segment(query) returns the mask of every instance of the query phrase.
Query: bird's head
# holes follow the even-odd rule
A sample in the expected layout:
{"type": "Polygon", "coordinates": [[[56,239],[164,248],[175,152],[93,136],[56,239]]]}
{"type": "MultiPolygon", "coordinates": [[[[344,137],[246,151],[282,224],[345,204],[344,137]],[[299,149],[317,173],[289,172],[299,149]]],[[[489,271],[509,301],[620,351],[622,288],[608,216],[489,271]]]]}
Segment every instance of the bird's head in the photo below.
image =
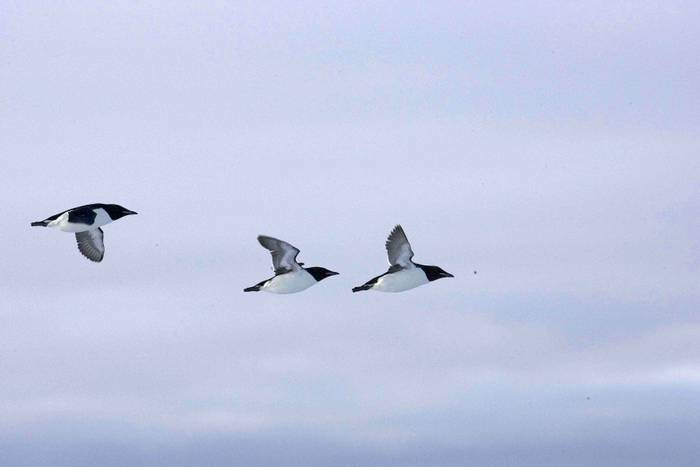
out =
{"type": "Polygon", "coordinates": [[[132,215],[136,215],[137,213],[126,208],[120,205],[114,204],[105,205],[105,209],[109,215],[113,219],[111,220],[116,220],[125,216],[132,215]]]}
{"type": "Polygon", "coordinates": [[[340,274],[322,267],[310,267],[304,269],[317,280],[315,281],[320,281],[326,278],[332,276],[340,274]]]}
{"type": "Polygon", "coordinates": [[[453,278],[453,275],[445,271],[441,268],[437,266],[426,266],[422,265],[420,266],[425,273],[429,281],[432,281],[444,278],[453,278]]]}

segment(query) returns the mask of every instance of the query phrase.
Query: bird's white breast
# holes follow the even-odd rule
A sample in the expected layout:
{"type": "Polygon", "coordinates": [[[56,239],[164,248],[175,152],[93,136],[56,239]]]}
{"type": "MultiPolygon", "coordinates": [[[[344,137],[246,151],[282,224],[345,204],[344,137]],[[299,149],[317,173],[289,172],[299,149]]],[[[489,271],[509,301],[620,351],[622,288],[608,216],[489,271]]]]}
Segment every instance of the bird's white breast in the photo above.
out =
{"type": "Polygon", "coordinates": [[[96,228],[113,222],[112,218],[108,214],[103,208],[99,208],[95,210],[96,214],[96,217],[92,228],[96,228]]]}
{"type": "Polygon", "coordinates": [[[421,268],[415,267],[414,268],[402,270],[394,273],[387,274],[378,279],[376,284],[370,289],[373,290],[387,292],[399,292],[411,289],[430,282],[421,268]]]}
{"type": "Polygon", "coordinates": [[[312,275],[303,269],[278,275],[268,281],[262,286],[260,290],[273,293],[286,294],[299,292],[308,288],[315,284],[317,282],[312,275]]]}
{"type": "Polygon", "coordinates": [[[66,232],[81,232],[95,229],[112,222],[111,218],[104,209],[100,208],[94,210],[96,214],[93,224],[89,225],[78,223],[72,223],[68,221],[69,217],[69,212],[64,213],[56,219],[48,224],[48,227],[53,227],[66,232]]]}

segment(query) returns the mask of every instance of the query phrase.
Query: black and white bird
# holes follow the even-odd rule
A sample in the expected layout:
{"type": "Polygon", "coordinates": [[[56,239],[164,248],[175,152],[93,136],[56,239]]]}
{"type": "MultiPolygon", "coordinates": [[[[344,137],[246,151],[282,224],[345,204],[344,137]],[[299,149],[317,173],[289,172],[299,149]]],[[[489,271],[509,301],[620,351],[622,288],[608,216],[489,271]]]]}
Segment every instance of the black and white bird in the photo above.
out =
{"type": "Polygon", "coordinates": [[[363,285],[352,288],[353,292],[368,290],[373,290],[385,292],[400,292],[411,289],[438,279],[455,277],[439,267],[417,264],[412,261],[414,254],[403,229],[400,225],[396,225],[390,234],[386,242],[386,247],[390,266],[387,272],[371,279],[363,285]]]}
{"type": "Polygon", "coordinates": [[[32,222],[30,226],[39,226],[56,228],[62,231],[75,233],[79,251],[87,258],[94,262],[101,262],[104,256],[105,249],[103,239],[104,235],[101,227],[125,216],[138,214],[117,204],[109,204],[95,203],[66,210],[49,217],[42,221],[32,222]]]}
{"type": "Polygon", "coordinates": [[[328,277],[339,274],[321,267],[314,267],[304,268],[302,263],[297,262],[296,257],[301,251],[287,242],[272,237],[260,235],[256,238],[262,246],[271,252],[272,259],[275,275],[251,287],[244,289],[245,292],[252,292],[263,291],[272,293],[285,294],[300,292],[328,277]]]}

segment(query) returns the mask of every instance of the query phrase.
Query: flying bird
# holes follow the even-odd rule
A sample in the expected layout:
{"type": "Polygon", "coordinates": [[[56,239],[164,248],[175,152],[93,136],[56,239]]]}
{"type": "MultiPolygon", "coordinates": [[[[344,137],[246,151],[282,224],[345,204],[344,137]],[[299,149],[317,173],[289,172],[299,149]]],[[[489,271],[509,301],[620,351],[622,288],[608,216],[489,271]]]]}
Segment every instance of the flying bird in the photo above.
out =
{"type": "Polygon", "coordinates": [[[296,257],[301,251],[287,242],[268,236],[261,235],[257,237],[260,244],[271,253],[275,276],[243,290],[247,292],[253,292],[262,291],[281,294],[286,294],[300,292],[328,277],[339,274],[321,267],[312,267],[304,268],[302,263],[297,262],[296,257]]]}
{"type": "Polygon", "coordinates": [[[386,247],[390,266],[387,272],[371,279],[364,284],[353,288],[353,292],[368,290],[373,290],[385,292],[400,292],[411,289],[441,278],[454,277],[453,275],[436,266],[430,266],[414,263],[412,259],[414,255],[409,242],[401,225],[396,225],[390,234],[386,242],[386,247]]]}
{"type": "Polygon", "coordinates": [[[103,240],[104,236],[103,231],[100,227],[128,215],[138,214],[117,204],[109,204],[95,203],[66,210],[49,217],[42,221],[32,222],[31,226],[53,227],[65,232],[71,232],[75,233],[79,251],[87,258],[94,262],[101,262],[104,256],[105,249],[103,240]]]}

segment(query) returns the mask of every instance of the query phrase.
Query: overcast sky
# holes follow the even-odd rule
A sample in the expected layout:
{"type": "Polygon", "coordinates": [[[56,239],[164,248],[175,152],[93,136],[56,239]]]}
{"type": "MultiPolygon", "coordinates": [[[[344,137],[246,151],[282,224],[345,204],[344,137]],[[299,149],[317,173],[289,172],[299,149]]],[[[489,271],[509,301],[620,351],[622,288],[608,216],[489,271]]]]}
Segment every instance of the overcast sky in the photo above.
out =
{"type": "Polygon", "coordinates": [[[3,466],[187,466],[204,465],[395,466],[696,466],[700,455],[700,73],[700,7],[690,2],[290,2],[0,1],[0,214],[3,220],[0,301],[0,448],[3,466]],[[403,224],[419,263],[439,265],[456,276],[400,294],[350,293],[350,289],[387,269],[384,240],[395,223],[403,224]],[[105,261],[94,265],[79,255],[72,235],[28,225],[62,210],[91,202],[116,202],[140,213],[105,227],[105,261]],[[342,273],[296,295],[244,294],[241,290],[270,276],[270,257],[254,239],[262,233],[283,238],[301,249],[300,260],[342,273]]]}

